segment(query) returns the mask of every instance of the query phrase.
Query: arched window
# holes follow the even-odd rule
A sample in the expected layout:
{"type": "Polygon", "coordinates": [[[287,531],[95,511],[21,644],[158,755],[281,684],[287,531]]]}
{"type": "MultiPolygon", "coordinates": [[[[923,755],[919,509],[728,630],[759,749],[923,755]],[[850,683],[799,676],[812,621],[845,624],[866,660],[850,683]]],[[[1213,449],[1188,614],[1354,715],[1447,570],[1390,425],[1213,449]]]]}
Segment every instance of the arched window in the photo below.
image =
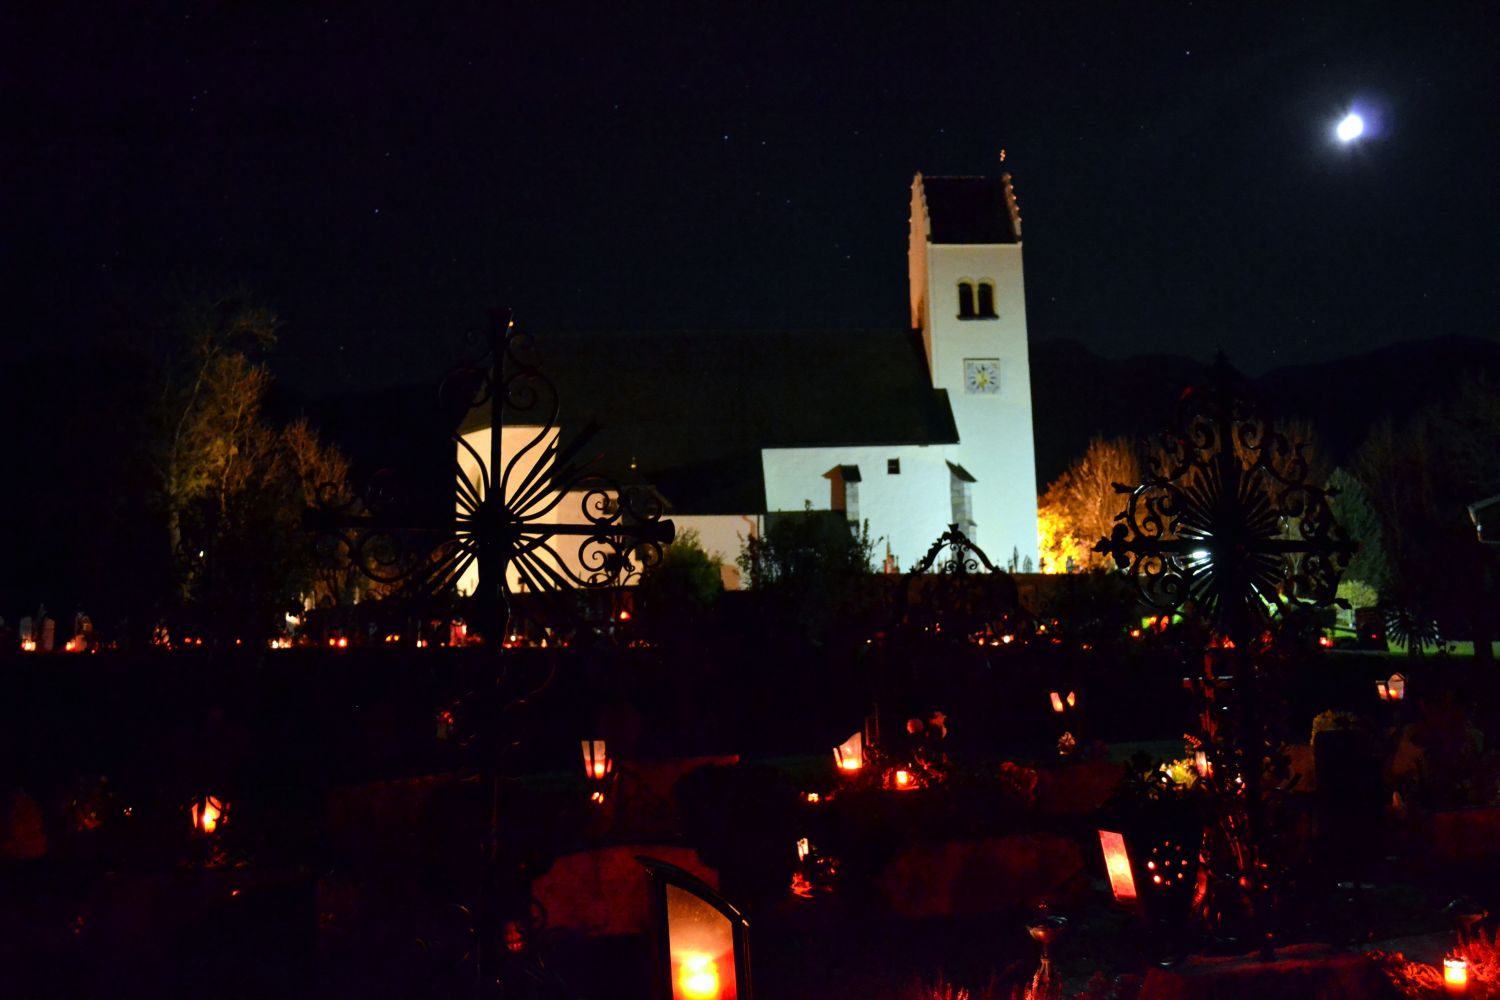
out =
{"type": "Polygon", "coordinates": [[[974,284],[969,281],[961,281],[958,285],[959,309],[958,319],[970,319],[975,318],[975,293],[974,284]]]}
{"type": "Polygon", "coordinates": [[[977,287],[977,315],[981,318],[997,318],[995,303],[995,290],[994,283],[989,281],[981,281],[977,287]]]}

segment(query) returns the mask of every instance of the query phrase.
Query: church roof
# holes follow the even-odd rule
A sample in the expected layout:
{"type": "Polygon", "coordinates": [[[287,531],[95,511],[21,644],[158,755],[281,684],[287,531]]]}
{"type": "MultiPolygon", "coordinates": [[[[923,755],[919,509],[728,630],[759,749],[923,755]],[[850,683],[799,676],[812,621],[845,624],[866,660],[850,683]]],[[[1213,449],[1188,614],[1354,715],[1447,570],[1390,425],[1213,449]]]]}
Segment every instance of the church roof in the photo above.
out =
{"type": "Polygon", "coordinates": [[[930,225],[929,241],[936,244],[990,244],[1019,242],[1019,227],[1013,217],[1013,198],[1007,175],[996,178],[984,177],[930,177],[923,175],[922,183],[930,225]]]}
{"type": "MultiPolygon", "coordinates": [[[[959,440],[946,393],[931,386],[918,333],[908,330],[705,332],[548,331],[535,334],[543,373],[558,386],[564,437],[595,420],[600,428],[583,453],[599,456],[598,470],[652,483],[678,512],[692,514],[737,514],[765,511],[761,453],[762,448],[953,443],[959,440]]],[[[462,430],[488,425],[488,412],[471,411],[462,430]]]]}

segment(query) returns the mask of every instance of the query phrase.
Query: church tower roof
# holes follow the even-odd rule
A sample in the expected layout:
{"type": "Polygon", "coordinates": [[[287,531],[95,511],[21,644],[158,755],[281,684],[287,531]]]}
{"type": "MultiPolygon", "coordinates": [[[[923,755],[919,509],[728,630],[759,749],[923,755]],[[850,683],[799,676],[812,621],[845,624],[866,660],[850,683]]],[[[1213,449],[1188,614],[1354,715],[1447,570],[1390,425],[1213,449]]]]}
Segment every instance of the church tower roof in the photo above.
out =
{"type": "Polygon", "coordinates": [[[1021,222],[1009,174],[1003,174],[996,178],[976,176],[928,177],[919,175],[929,222],[929,242],[936,244],[1012,244],[1020,242],[1021,222]]]}

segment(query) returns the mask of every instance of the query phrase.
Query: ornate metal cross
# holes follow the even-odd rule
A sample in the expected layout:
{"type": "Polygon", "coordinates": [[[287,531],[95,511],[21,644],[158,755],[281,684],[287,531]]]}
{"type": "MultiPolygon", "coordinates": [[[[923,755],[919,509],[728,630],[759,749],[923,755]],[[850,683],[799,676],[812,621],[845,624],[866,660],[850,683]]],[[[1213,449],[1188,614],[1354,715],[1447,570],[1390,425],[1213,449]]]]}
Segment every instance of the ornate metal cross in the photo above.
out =
{"type": "Polygon", "coordinates": [[[1099,540],[1094,550],[1109,555],[1136,580],[1146,602],[1166,613],[1189,603],[1217,632],[1199,683],[1206,753],[1199,777],[1212,796],[1201,854],[1205,873],[1194,907],[1211,933],[1270,951],[1273,940],[1270,921],[1274,884],[1263,782],[1269,749],[1258,689],[1262,678],[1258,644],[1274,611],[1284,619],[1299,608],[1325,606],[1334,600],[1339,572],[1356,548],[1332,518],[1329,492],[1309,482],[1303,445],[1288,442],[1253,405],[1235,391],[1233,373],[1221,357],[1209,388],[1187,390],[1179,400],[1176,429],[1161,436],[1162,452],[1149,462],[1150,474],[1141,485],[1113,487],[1130,497],[1110,537],[1099,540]]]}
{"type": "Polygon", "coordinates": [[[357,501],[323,495],[312,519],[321,531],[334,534],[352,566],[378,582],[397,587],[400,596],[423,600],[451,591],[477,563],[476,609],[480,628],[496,636],[506,625],[512,586],[536,593],[619,586],[656,561],[676,532],[657,495],[648,489],[624,487],[595,472],[579,456],[594,432],[592,423],[568,444],[561,443],[558,422],[560,403],[555,385],[541,373],[534,360],[534,340],[507,318],[487,331],[487,351],[479,361],[458,367],[444,380],[442,394],[449,407],[491,412],[489,448],[483,456],[457,431],[451,436],[456,448],[453,470],[457,502],[453,519],[429,524],[406,516],[394,497],[378,483],[357,501]],[[577,497],[579,520],[563,520],[558,516],[569,499],[577,497]],[[504,440],[507,424],[524,430],[515,442],[504,440]]]}
{"type": "Polygon", "coordinates": [[[1162,453],[1149,461],[1150,475],[1139,485],[1114,484],[1115,491],[1130,495],[1110,537],[1100,539],[1093,550],[1113,556],[1118,566],[1136,579],[1146,602],[1162,611],[1174,611],[1190,600],[1199,614],[1239,645],[1255,639],[1273,609],[1283,613],[1297,606],[1325,606],[1334,600],[1339,573],[1356,548],[1332,518],[1329,492],[1309,482],[1303,443],[1294,444],[1270,427],[1262,413],[1232,389],[1233,373],[1221,360],[1211,387],[1186,390],[1179,401],[1176,429],[1161,436],[1162,453]]]}

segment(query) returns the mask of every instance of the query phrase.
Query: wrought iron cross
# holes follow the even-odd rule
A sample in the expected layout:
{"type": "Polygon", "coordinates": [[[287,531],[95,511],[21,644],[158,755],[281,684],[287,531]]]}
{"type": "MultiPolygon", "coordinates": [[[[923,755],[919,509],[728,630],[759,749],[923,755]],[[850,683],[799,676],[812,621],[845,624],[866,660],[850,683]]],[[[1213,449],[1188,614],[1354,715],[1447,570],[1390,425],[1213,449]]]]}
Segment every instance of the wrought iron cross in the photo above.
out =
{"type": "Polygon", "coordinates": [[[1179,401],[1176,429],[1161,436],[1163,452],[1149,461],[1150,475],[1137,486],[1114,484],[1115,491],[1130,495],[1110,537],[1100,539],[1093,550],[1113,556],[1118,566],[1135,577],[1145,601],[1161,611],[1174,611],[1190,599],[1203,617],[1238,644],[1254,639],[1273,607],[1282,613],[1296,606],[1325,606],[1334,600],[1339,573],[1356,548],[1331,516],[1330,492],[1307,481],[1308,467],[1302,443],[1293,443],[1269,426],[1265,417],[1233,388],[1233,372],[1220,360],[1211,386],[1186,390],[1179,401]]]}
{"type": "Polygon", "coordinates": [[[1262,789],[1267,743],[1258,690],[1261,677],[1254,646],[1274,608],[1283,615],[1298,607],[1325,606],[1334,600],[1339,572],[1356,548],[1332,518],[1329,491],[1307,482],[1309,469],[1302,448],[1274,430],[1252,404],[1235,391],[1233,373],[1221,357],[1209,388],[1187,390],[1179,400],[1176,429],[1162,436],[1162,453],[1150,461],[1151,474],[1139,486],[1114,485],[1130,497],[1111,534],[1094,546],[1135,577],[1146,602],[1167,613],[1192,600],[1196,611],[1233,645],[1205,658],[1205,676],[1198,688],[1204,703],[1202,719],[1212,766],[1199,773],[1214,802],[1200,852],[1208,874],[1194,908],[1211,932],[1236,939],[1250,934],[1267,954],[1272,946],[1273,875],[1267,849],[1268,829],[1262,789]],[[1230,688],[1233,724],[1226,733],[1220,729],[1220,686],[1230,688]]]}
{"type": "Polygon", "coordinates": [[[654,491],[624,487],[597,473],[579,456],[596,429],[592,423],[566,445],[559,440],[559,393],[534,363],[534,339],[507,318],[487,331],[487,349],[482,359],[455,369],[442,383],[448,406],[490,412],[490,442],[483,456],[455,430],[454,481],[458,503],[454,518],[431,524],[406,516],[397,499],[379,483],[358,500],[323,495],[311,519],[317,529],[334,536],[353,567],[376,581],[397,586],[399,595],[422,600],[450,591],[477,563],[476,607],[482,627],[496,634],[506,626],[512,583],[533,593],[619,586],[660,558],[662,548],[673,540],[676,531],[654,491]],[[524,429],[523,438],[508,449],[503,437],[508,415],[521,418],[512,425],[524,429]],[[565,521],[558,516],[571,497],[577,497],[579,519],[565,521]]]}

